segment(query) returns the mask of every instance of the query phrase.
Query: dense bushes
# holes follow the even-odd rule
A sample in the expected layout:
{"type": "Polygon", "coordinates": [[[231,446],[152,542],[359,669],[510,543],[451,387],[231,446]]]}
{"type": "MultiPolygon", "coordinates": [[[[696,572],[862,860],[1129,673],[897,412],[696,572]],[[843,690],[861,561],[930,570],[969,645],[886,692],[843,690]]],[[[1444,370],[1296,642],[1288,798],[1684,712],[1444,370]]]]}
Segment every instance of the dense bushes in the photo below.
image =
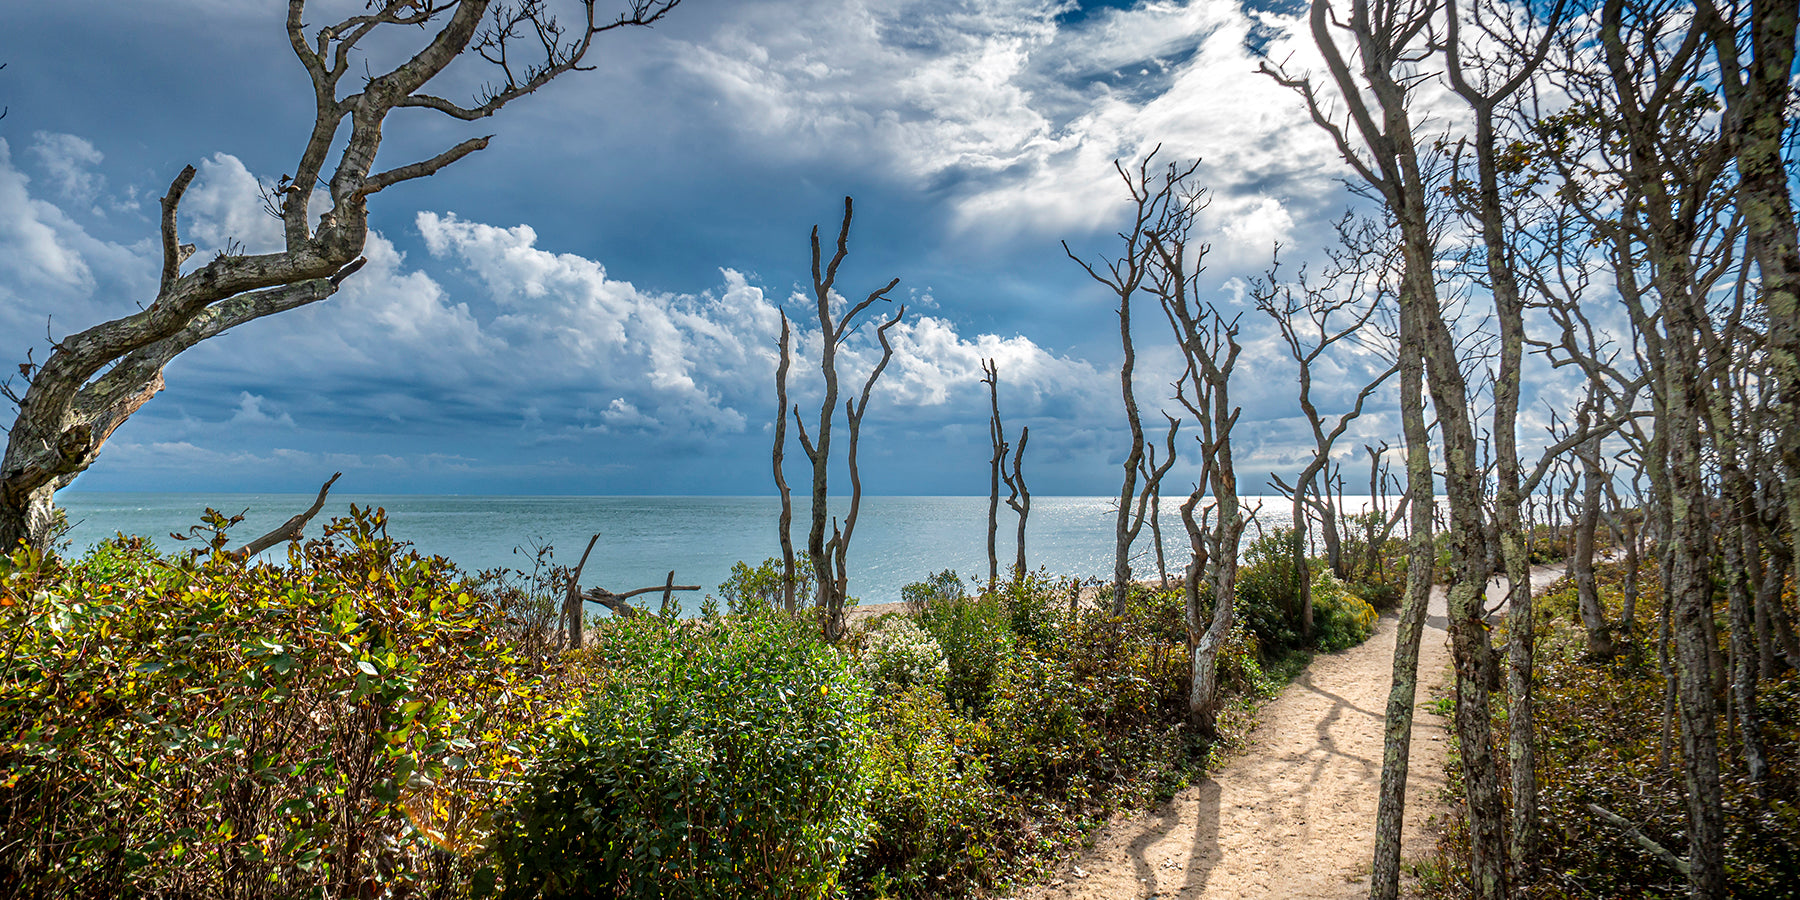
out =
{"type": "Polygon", "coordinates": [[[1378,615],[1371,605],[1347,589],[1345,585],[1328,571],[1314,572],[1311,586],[1314,614],[1314,641],[1319,650],[1330,652],[1344,650],[1362,643],[1373,631],[1378,615]]]}
{"type": "Polygon", "coordinates": [[[928,643],[943,650],[947,677],[940,683],[914,677],[903,689],[893,677],[873,701],[870,767],[872,831],[847,883],[864,896],[961,896],[991,888],[1078,835],[1090,817],[1117,804],[1143,802],[1183,773],[1195,758],[1182,724],[1186,671],[1178,595],[1135,595],[1123,620],[1092,608],[1071,614],[1059,600],[1060,586],[1033,576],[971,596],[952,573],[940,573],[904,592],[919,623],[916,630],[900,619],[879,623],[865,644],[865,671],[884,672],[900,668],[891,657],[925,658],[929,653],[896,649],[928,643]]]}
{"type": "Polygon", "coordinates": [[[730,620],[645,616],[609,622],[598,630],[590,692],[577,714],[561,724],[518,798],[509,807],[494,851],[506,897],[823,897],[833,891],[845,855],[862,842],[864,799],[863,759],[868,741],[866,690],[843,654],[813,637],[811,627],[780,614],[756,610],[730,620]]]}
{"type": "MultiPolygon", "coordinates": [[[[818,640],[816,625],[772,609],[773,565],[740,566],[724,590],[732,615],[611,618],[597,624],[590,647],[563,654],[547,639],[564,575],[541,558],[535,578],[465,577],[443,559],[422,558],[386,535],[382,513],[354,510],[280,565],[246,563],[223,551],[226,519],[210,518],[210,547],[170,557],[135,539],[105,544],[74,564],[23,552],[0,565],[0,726],[0,895],[75,897],[717,896],[721,897],[956,896],[991,890],[1070,843],[1107,810],[1162,794],[1206,756],[1183,727],[1188,675],[1180,593],[1134,591],[1124,616],[1070,604],[1064,586],[1033,575],[971,595],[950,571],[906,589],[911,615],[890,615],[836,648],[818,640]]],[[[1228,688],[1264,690],[1257,636],[1239,628],[1222,658],[1228,688]]]]}
{"type": "MultiPolygon", "coordinates": [[[[1245,565],[1240,568],[1237,585],[1239,618],[1264,648],[1275,649],[1306,645],[1301,633],[1301,610],[1298,575],[1293,557],[1295,532],[1287,528],[1275,528],[1254,540],[1244,552],[1245,565]]],[[[1313,632],[1310,644],[1318,649],[1332,653],[1359,644],[1371,634],[1378,615],[1373,606],[1316,561],[1310,561],[1310,588],[1313,604],[1313,632]]],[[[1377,595],[1386,595],[1377,585],[1377,595]]]]}
{"type": "Polygon", "coordinates": [[[1277,528],[1255,538],[1245,550],[1237,581],[1237,615],[1264,647],[1298,646],[1301,642],[1300,625],[1299,582],[1293,560],[1295,533],[1292,528],[1277,528]]]}
{"type": "Polygon", "coordinates": [[[279,566],[248,564],[220,551],[222,536],[207,550],[168,558],[137,539],[106,544],[72,566],[22,550],[0,565],[0,609],[5,647],[0,656],[0,848],[0,894],[29,897],[120,897],[162,895],[228,898],[382,895],[466,886],[476,862],[455,852],[480,846],[501,790],[536,752],[536,724],[559,705],[561,688],[536,661],[519,657],[505,606],[466,590],[447,562],[418,556],[386,536],[382,514],[354,510],[279,566]]]}
{"type": "MultiPolygon", "coordinates": [[[[1550,898],[1629,897],[1685,897],[1689,892],[1686,876],[1652,856],[1623,831],[1590,811],[1592,803],[1635,823],[1646,837],[1682,856],[1687,855],[1685,792],[1680,760],[1680,723],[1672,722],[1669,755],[1661,757],[1664,684],[1654,660],[1654,631],[1634,638],[1650,648],[1627,647],[1612,663],[1597,664],[1587,657],[1584,636],[1574,623],[1574,582],[1565,579],[1539,599],[1536,703],[1543,847],[1520,890],[1526,896],[1550,898]]],[[[1719,724],[1726,823],[1725,862],[1734,897],[1791,898],[1800,882],[1800,698],[1800,675],[1788,671],[1780,679],[1763,682],[1758,699],[1770,775],[1767,798],[1758,797],[1743,769],[1739,740],[1722,715],[1719,724]]],[[[1444,841],[1433,894],[1443,897],[1467,897],[1467,831],[1458,820],[1444,841]]],[[[1610,621],[1619,621],[1621,566],[1601,565],[1601,596],[1610,621]]],[[[1653,563],[1642,570],[1643,605],[1656,609],[1660,588],[1653,563]]]]}

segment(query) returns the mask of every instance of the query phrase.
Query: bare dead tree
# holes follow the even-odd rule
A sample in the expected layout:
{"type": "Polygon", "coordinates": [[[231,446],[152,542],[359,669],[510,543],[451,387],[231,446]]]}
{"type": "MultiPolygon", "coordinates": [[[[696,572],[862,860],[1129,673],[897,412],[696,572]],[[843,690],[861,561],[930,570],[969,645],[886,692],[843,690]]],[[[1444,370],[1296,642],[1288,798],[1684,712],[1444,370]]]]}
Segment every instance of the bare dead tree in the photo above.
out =
{"type": "Polygon", "coordinates": [[[1008,504],[1018,517],[1016,539],[1016,557],[1014,565],[1014,578],[1022,580],[1028,571],[1025,545],[1027,524],[1030,512],[1031,498],[1022,469],[1023,460],[1029,437],[1029,426],[1021,427],[1018,443],[1015,448],[1010,470],[1002,474],[1009,489],[1008,504]]]}
{"type": "Polygon", "coordinates": [[[1006,502],[1018,518],[1016,541],[1016,556],[1013,569],[1015,579],[1022,579],[1027,571],[1025,540],[1030,507],[1030,495],[1022,470],[1023,459],[1029,436],[1029,427],[1022,428],[1009,467],[1005,457],[1010,444],[1006,439],[998,402],[998,376],[997,361],[989,359],[983,362],[984,381],[989,387],[991,406],[990,433],[994,450],[988,526],[988,546],[990,569],[990,587],[997,582],[997,552],[996,545],[998,494],[999,485],[1003,482],[1010,491],[1006,502]]]}
{"type": "Polygon", "coordinates": [[[1186,291],[1164,296],[1164,307],[1177,334],[1187,368],[1176,385],[1176,399],[1197,421],[1201,479],[1180,508],[1192,552],[1184,581],[1184,607],[1191,672],[1188,716],[1190,724],[1205,736],[1216,735],[1218,652],[1233,628],[1239,544],[1247,523],[1239,502],[1230,436],[1241,410],[1230,403],[1228,382],[1239,352],[1237,319],[1225,320],[1212,305],[1196,306],[1186,291]],[[1213,594],[1211,615],[1203,619],[1199,587],[1202,577],[1209,581],[1213,594]],[[1210,495],[1211,503],[1196,516],[1201,501],[1210,495]]]}
{"type": "Polygon", "coordinates": [[[1775,386],[1773,433],[1779,435],[1777,453],[1787,471],[1783,493],[1789,536],[1789,563],[1795,581],[1800,583],[1800,555],[1791,549],[1800,534],[1800,224],[1796,223],[1789,166],[1793,120],[1793,69],[1800,36],[1800,16],[1787,3],[1758,0],[1696,0],[1698,15],[1719,65],[1719,85],[1725,108],[1724,135],[1734,156],[1738,178],[1736,207],[1744,218],[1747,253],[1757,266],[1758,288],[1755,298],[1767,323],[1767,355],[1775,386]]]}
{"type": "Polygon", "coordinates": [[[643,609],[631,605],[627,602],[631,597],[658,592],[664,593],[664,609],[668,610],[672,603],[672,595],[674,591],[692,592],[702,590],[700,585],[673,585],[673,572],[665,583],[616,593],[597,587],[588,589],[580,594],[583,600],[594,602],[606,607],[619,617],[630,617],[643,614],[643,609]]]}
{"type": "Polygon", "coordinates": [[[618,593],[598,587],[582,590],[580,584],[586,563],[600,536],[598,533],[592,535],[577,565],[567,571],[563,617],[568,649],[578,649],[585,646],[583,602],[592,602],[602,605],[619,617],[630,617],[642,614],[644,610],[627,603],[630,598],[655,592],[663,593],[662,608],[664,615],[670,614],[674,607],[673,592],[690,592],[702,590],[700,585],[676,585],[674,581],[675,573],[671,569],[664,583],[618,593]]]}
{"type": "MultiPolygon", "coordinates": [[[[1265,279],[1255,280],[1251,292],[1257,308],[1274,321],[1289,355],[1298,365],[1299,403],[1315,442],[1312,458],[1289,486],[1271,472],[1271,480],[1292,499],[1294,588],[1300,607],[1301,635],[1311,638],[1313,623],[1310,570],[1306,562],[1308,508],[1319,516],[1331,568],[1339,578],[1347,574],[1341,552],[1337,506],[1321,488],[1320,479],[1330,465],[1332,447],[1361,414],[1367,401],[1399,368],[1398,358],[1392,354],[1395,335],[1376,318],[1384,312],[1378,272],[1388,261],[1366,259],[1363,253],[1341,252],[1321,285],[1310,284],[1303,269],[1292,283],[1280,280],[1279,244],[1265,279]],[[1329,428],[1312,395],[1315,364],[1341,342],[1350,342],[1391,358],[1386,368],[1360,387],[1351,409],[1338,414],[1329,428]]],[[[1341,235],[1355,226],[1348,216],[1337,225],[1341,235]]]]}
{"type": "Polygon", "coordinates": [[[603,18],[599,0],[579,0],[577,22],[560,21],[538,0],[373,0],[366,12],[314,29],[305,22],[305,0],[288,0],[285,32],[313,87],[315,119],[292,174],[279,182],[271,205],[283,222],[284,249],[248,256],[224,251],[196,269],[182,271],[195,246],[180,240],[178,206],[197,172],[188,165],[174,179],[161,204],[162,273],[156,295],[137,312],[55,340],[42,365],[23,366],[24,391],[5,387],[19,409],[0,462],[0,546],[43,543],[52,519],[53,495],[91,465],[110,434],[163,387],[163,368],[176,356],[199,342],[251,321],[324,300],[363,264],[370,197],[390,187],[428,176],[487,146],[492,136],[470,137],[430,158],[378,171],[374,166],[389,112],[403,108],[431,109],[463,121],[480,120],[578,67],[604,32],[657,23],[681,0],[631,0],[616,18],[603,18]],[[465,53],[493,65],[492,79],[470,106],[426,92],[431,83],[465,53]],[[376,33],[418,36],[403,62],[380,73],[358,72],[361,44],[376,33]],[[331,206],[317,215],[311,207],[315,184],[325,186],[331,206]]]}
{"type": "MultiPolygon", "coordinates": [[[[1507,896],[1506,817],[1490,741],[1489,682],[1495,657],[1480,602],[1491,565],[1487,551],[1483,483],[1463,361],[1437,282],[1438,239],[1433,226],[1430,145],[1421,146],[1408,100],[1423,63],[1437,53],[1439,42],[1432,29],[1440,11],[1436,0],[1350,0],[1347,18],[1334,17],[1331,0],[1312,0],[1310,29],[1323,57],[1335,102],[1324,99],[1311,77],[1291,75],[1265,62],[1264,71],[1299,94],[1315,123],[1329,135],[1362,184],[1378,196],[1401,238],[1404,283],[1400,293],[1403,403],[1410,403],[1405,354],[1410,350],[1423,356],[1442,446],[1443,477],[1451,517],[1450,540],[1449,619],[1456,675],[1456,726],[1464,751],[1464,791],[1469,817],[1474,895],[1481,900],[1507,896]]],[[[1397,881],[1397,845],[1380,844],[1375,861],[1375,896],[1393,896],[1389,883],[1397,881]]],[[[1409,461],[1409,481],[1416,510],[1428,506],[1430,469],[1419,473],[1409,461]]],[[[1389,802],[1386,789],[1378,834],[1398,833],[1400,810],[1389,802]]],[[[1404,660],[1396,656],[1396,691],[1417,677],[1397,671],[1404,660]]],[[[1421,451],[1409,433],[1409,450],[1421,451]]]]}
{"type": "Polygon", "coordinates": [[[1711,99],[1702,87],[1708,36],[1704,21],[1678,6],[1641,0],[1604,0],[1591,33],[1571,37],[1558,73],[1574,103],[1566,124],[1568,146],[1544,155],[1560,169],[1566,206],[1582,215],[1611,267],[1615,289],[1633,326],[1644,371],[1650,377],[1654,440],[1644,462],[1652,485],[1655,528],[1661,537],[1668,630],[1674,648],[1671,712],[1679,712],[1683,774],[1687,789],[1690,889],[1695,896],[1721,896],[1728,892],[1717,695],[1725,688],[1712,611],[1714,536],[1708,473],[1709,362],[1710,296],[1737,269],[1742,220],[1732,204],[1728,169],[1734,160],[1729,141],[1710,112],[1711,99]]]}
{"type": "Polygon", "coordinates": [[[982,360],[983,373],[982,382],[988,386],[990,397],[990,436],[992,451],[990,462],[990,494],[988,506],[987,535],[987,549],[989,569],[988,585],[990,590],[998,581],[997,531],[1002,473],[1008,449],[999,413],[997,364],[995,360],[982,360]]]}
{"type": "MultiPolygon", "coordinates": [[[[1238,318],[1227,319],[1211,304],[1198,300],[1198,281],[1209,245],[1192,237],[1196,214],[1206,206],[1206,191],[1184,181],[1194,169],[1171,166],[1165,178],[1172,200],[1161,207],[1145,234],[1149,250],[1144,289],[1157,298],[1183,358],[1183,372],[1174,384],[1174,398],[1197,422],[1201,478],[1180,509],[1189,540],[1190,560],[1184,580],[1184,612],[1191,671],[1188,719],[1202,735],[1216,735],[1218,653],[1233,626],[1239,544],[1248,522],[1240,506],[1230,437],[1241,410],[1229,401],[1229,380],[1240,352],[1238,318]],[[1212,613],[1203,621],[1199,584],[1203,577],[1212,584],[1212,613]],[[1212,499],[1207,509],[1200,508],[1205,497],[1212,499]]],[[[1171,444],[1179,421],[1169,417],[1171,444]]]]}
{"type": "Polygon", "coordinates": [[[847,467],[852,486],[851,500],[840,532],[834,519],[833,536],[826,546],[827,553],[832,559],[834,570],[832,591],[821,605],[827,640],[835,640],[843,635],[844,627],[844,605],[847,594],[847,551],[859,516],[862,490],[858,460],[861,424],[866,413],[873,387],[891,359],[893,351],[887,332],[902,320],[906,307],[902,305],[893,317],[882,323],[875,334],[884,353],[865,381],[859,398],[846,402],[848,437],[847,467]]]}
{"type": "Polygon", "coordinates": [[[1576,457],[1581,467],[1582,497],[1575,525],[1575,548],[1571,558],[1570,573],[1576,582],[1578,599],[1577,605],[1587,637],[1587,653],[1597,659],[1609,659],[1615,651],[1610,625],[1606,621],[1600,599],[1595,566],[1596,541],[1601,513],[1602,486],[1612,478],[1602,464],[1601,445],[1604,433],[1592,428],[1592,420],[1597,415],[1592,395],[1578,412],[1577,428],[1590,432],[1591,436],[1576,447],[1576,457]]]}
{"type": "Polygon", "coordinates": [[[1125,245],[1118,259],[1102,259],[1097,267],[1081,259],[1063,242],[1064,253],[1093,279],[1117,296],[1123,357],[1120,370],[1121,392],[1132,439],[1123,466],[1124,474],[1117,505],[1115,529],[1115,557],[1113,579],[1113,605],[1115,614],[1123,615],[1131,575],[1130,549],[1143,525],[1146,500],[1140,498],[1137,482],[1145,441],[1133,380],[1135,352],[1131,329],[1131,299],[1142,286],[1149,263],[1148,228],[1166,215],[1184,180],[1198,167],[1198,159],[1185,166],[1170,164],[1159,178],[1152,173],[1157,147],[1130,172],[1116,160],[1114,166],[1126,186],[1134,207],[1130,228],[1117,234],[1125,245]]]}
{"type": "Polygon", "coordinates": [[[1140,464],[1140,477],[1143,482],[1142,494],[1147,499],[1149,523],[1151,525],[1160,590],[1168,590],[1169,580],[1164,543],[1160,523],[1160,486],[1164,477],[1172,466],[1177,456],[1175,440],[1181,421],[1164,412],[1170,426],[1165,438],[1163,460],[1158,463],[1156,445],[1147,443],[1145,457],[1140,464]]]}
{"type": "Polygon", "coordinates": [[[595,533],[591,537],[578,563],[567,575],[563,614],[567,648],[578,649],[585,646],[584,629],[585,621],[580,583],[582,572],[601,534],[595,533]]]}
{"type": "Polygon", "coordinates": [[[792,515],[791,490],[785,477],[784,459],[787,436],[786,427],[788,402],[787,379],[791,364],[790,322],[782,311],[779,345],[779,360],[776,373],[776,386],[777,398],[772,455],[773,472],[780,499],[780,512],[778,520],[779,543],[782,551],[782,571],[781,592],[783,607],[790,615],[798,611],[796,561],[791,537],[792,515]]]}
{"type": "Polygon", "coordinates": [[[1384,555],[1381,551],[1407,513],[1410,497],[1403,492],[1390,509],[1389,502],[1390,490],[1396,480],[1384,458],[1391,449],[1387,441],[1382,441],[1379,447],[1365,444],[1364,448],[1369,460],[1369,487],[1370,507],[1362,517],[1364,548],[1364,557],[1361,570],[1365,577],[1381,578],[1380,569],[1384,555]]]}
{"type": "Polygon", "coordinates": [[[834,523],[831,538],[825,536],[828,519],[828,473],[831,456],[832,429],[839,398],[838,347],[852,332],[856,317],[878,301],[889,301],[888,295],[899,283],[897,276],[835,317],[832,312],[834,289],[840,265],[848,254],[847,243],[853,212],[853,200],[847,196],[834,254],[827,263],[823,258],[817,225],[811,231],[811,270],[816,313],[821,331],[820,369],[825,383],[815,439],[808,434],[797,405],[791,408],[800,441],[813,470],[808,551],[816,582],[816,604],[825,638],[835,641],[842,633],[846,581],[845,555],[860,507],[860,475],[855,462],[861,422],[874,384],[893,352],[885,333],[903,317],[905,306],[876,330],[884,352],[864,386],[860,400],[847,401],[850,451],[848,455],[853,489],[851,507],[841,530],[834,523]]]}

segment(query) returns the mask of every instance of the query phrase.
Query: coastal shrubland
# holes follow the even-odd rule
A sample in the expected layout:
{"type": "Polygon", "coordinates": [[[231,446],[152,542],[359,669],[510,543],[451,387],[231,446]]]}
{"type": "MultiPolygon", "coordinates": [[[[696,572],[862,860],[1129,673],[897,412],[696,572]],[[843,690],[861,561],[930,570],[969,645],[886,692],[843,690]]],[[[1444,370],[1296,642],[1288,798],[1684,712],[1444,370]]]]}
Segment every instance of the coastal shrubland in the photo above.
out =
{"type": "MultiPolygon", "coordinates": [[[[1668,684],[1655,652],[1658,625],[1654,617],[1620,636],[1618,653],[1606,660],[1588,654],[1573,579],[1562,579],[1538,599],[1541,616],[1536,623],[1536,701],[1544,844],[1519,887],[1527,896],[1553,898],[1602,897],[1678,897],[1691,895],[1686,874],[1647,848],[1644,839],[1678,857],[1686,857],[1687,800],[1681,772],[1682,739],[1679,722],[1669,718],[1668,684]],[[1594,806],[1621,818],[1626,826],[1607,820],[1594,806]]],[[[1724,857],[1735,897],[1789,898],[1800,881],[1800,781],[1793,777],[1800,757],[1800,674],[1787,670],[1763,685],[1759,698],[1761,732],[1771,764],[1768,782],[1758,787],[1749,777],[1743,762],[1741,728],[1721,732],[1725,826],[1724,857]]],[[[1424,869],[1431,897],[1470,897],[1467,819],[1452,816],[1434,863],[1424,869]]],[[[1625,568],[1617,562],[1596,565],[1601,597],[1608,621],[1622,622],[1625,568]]],[[[1655,611],[1662,603],[1662,585],[1655,566],[1646,566],[1637,574],[1643,607],[1655,611]]],[[[1503,734],[1508,708],[1503,702],[1495,710],[1496,732],[1503,734]]],[[[1792,610],[1794,598],[1791,587],[1782,602],[1792,610]]],[[[1729,650],[1721,640],[1718,651],[1723,659],[1729,650]]]]}
{"type": "Polygon", "coordinates": [[[143,539],[119,537],[72,559],[22,548],[0,565],[0,613],[6,629],[0,663],[0,894],[33,897],[579,896],[928,897],[988,892],[1048,865],[1112,810],[1142,805],[1185,784],[1243,731],[1250,702],[1281,685],[1305,657],[1240,625],[1219,656],[1228,713],[1221,743],[1201,741],[1186,724],[1187,656],[1181,594],[1134,588],[1124,604],[1075,602],[1066,583],[1034,574],[979,590],[946,571],[907,588],[901,610],[867,617],[845,639],[826,643],[814,618],[779,609],[763,567],[743,565],[699,618],[647,614],[596,620],[586,646],[570,651],[554,641],[558,572],[466,574],[389,536],[382,511],[353,508],[315,540],[291,545],[285,561],[246,561],[225,549],[229,519],[211,513],[195,548],[165,553],[143,539]]]}
{"type": "Polygon", "coordinates": [[[188,553],[162,554],[140,538],[115,539],[72,562],[23,548],[0,565],[0,895],[73,898],[192,896],[223,898],[428,894],[473,883],[497,808],[543,746],[542,724],[582,692],[581,675],[554,658],[527,655],[512,605],[475,591],[447,560],[417,555],[387,535],[382,513],[355,509],[316,540],[293,546],[284,565],[246,563],[223,549],[225,520],[214,515],[210,546],[188,553]]]}

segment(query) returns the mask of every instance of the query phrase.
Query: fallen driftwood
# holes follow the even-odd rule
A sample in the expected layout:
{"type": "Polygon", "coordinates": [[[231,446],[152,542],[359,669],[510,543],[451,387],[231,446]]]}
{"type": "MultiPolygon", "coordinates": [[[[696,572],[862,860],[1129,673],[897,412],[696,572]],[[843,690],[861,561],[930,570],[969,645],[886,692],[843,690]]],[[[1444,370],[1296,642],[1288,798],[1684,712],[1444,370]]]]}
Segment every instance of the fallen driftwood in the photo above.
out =
{"type": "Polygon", "coordinates": [[[702,589],[700,585],[674,585],[674,572],[670,571],[664,584],[617,593],[596,587],[583,591],[580,587],[581,576],[592,550],[600,536],[597,532],[591,538],[580,560],[570,573],[565,596],[564,617],[565,632],[571,647],[584,647],[582,601],[591,601],[606,607],[616,615],[628,617],[645,611],[626,602],[629,598],[657,591],[663,592],[663,607],[666,612],[673,603],[673,591],[698,591],[702,589]]]}
{"type": "Polygon", "coordinates": [[[631,605],[624,601],[632,597],[658,591],[665,593],[665,605],[672,603],[672,591],[698,591],[702,589],[700,585],[674,585],[672,572],[670,578],[665,584],[646,587],[620,593],[610,592],[598,587],[589,589],[581,594],[582,599],[601,604],[620,616],[631,616],[645,613],[643,609],[631,605]]]}
{"type": "Polygon", "coordinates": [[[314,503],[306,511],[294,516],[278,527],[230,553],[240,559],[248,559],[280,543],[301,540],[306,524],[323,509],[329,490],[342,473],[337,471],[321,487],[314,503]]]}
{"type": "Polygon", "coordinates": [[[1629,837],[1654,856],[1685,875],[1691,871],[1689,862],[1658,843],[1643,833],[1635,824],[1621,816],[1595,804],[1589,803],[1586,807],[1597,816],[1623,831],[1629,837]]]}

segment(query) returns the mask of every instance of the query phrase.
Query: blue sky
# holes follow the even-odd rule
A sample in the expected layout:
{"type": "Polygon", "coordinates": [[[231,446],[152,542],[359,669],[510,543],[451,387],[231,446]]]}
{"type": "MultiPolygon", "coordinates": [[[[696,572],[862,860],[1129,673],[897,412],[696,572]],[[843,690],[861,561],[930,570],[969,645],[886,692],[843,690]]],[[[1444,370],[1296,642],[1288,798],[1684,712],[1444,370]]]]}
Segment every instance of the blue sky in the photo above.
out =
{"type": "MultiPolygon", "coordinates": [[[[864,429],[864,484],[876,494],[986,493],[987,428],[979,359],[998,358],[1007,425],[1032,427],[1027,473],[1036,494],[1115,492],[1126,437],[1117,389],[1118,338],[1110,298],[1063,256],[1062,239],[1085,256],[1112,251],[1126,210],[1111,160],[1137,158],[1160,142],[1166,157],[1202,157],[1199,177],[1215,194],[1201,226],[1211,245],[1205,289],[1246,312],[1237,462],[1247,493],[1259,492],[1267,472],[1297,469],[1310,443],[1292,397],[1293,368],[1241,291],[1280,240],[1286,262],[1315,257],[1350,200],[1341,162],[1291,96],[1255,71],[1260,51],[1302,69],[1313,55],[1288,4],[1018,0],[688,0],[655,30],[607,34],[592,72],[573,73],[473,129],[422,111],[390,117],[383,164],[425,157],[471,134],[494,132],[493,146],[428,179],[375,197],[368,267],[327,303],[256,323],[191,350],[167,369],[168,388],[120,430],[78,490],[309,490],[337,469],[356,492],[608,494],[760,494],[774,491],[767,466],[777,308],[804,321],[808,228],[833,229],[848,193],[858,212],[840,288],[857,295],[898,276],[909,317],[864,429]]],[[[185,163],[201,170],[184,204],[183,236],[208,252],[235,243],[272,250],[279,224],[261,212],[255,186],[291,171],[310,121],[308,84],[281,31],[283,3],[266,0],[69,0],[0,6],[0,228],[0,356],[16,361],[54,336],[133,309],[154,291],[156,199],[185,163]]],[[[1173,374],[1167,327],[1147,301],[1139,318],[1140,396],[1152,421],[1173,374]]],[[[1347,403],[1373,358],[1346,355],[1323,374],[1323,410],[1347,403]]],[[[1398,432],[1385,403],[1343,448],[1398,432]]],[[[847,344],[847,380],[875,359],[866,333],[847,344]]],[[[456,90],[473,91],[480,72],[452,70],[456,90]]]]}

